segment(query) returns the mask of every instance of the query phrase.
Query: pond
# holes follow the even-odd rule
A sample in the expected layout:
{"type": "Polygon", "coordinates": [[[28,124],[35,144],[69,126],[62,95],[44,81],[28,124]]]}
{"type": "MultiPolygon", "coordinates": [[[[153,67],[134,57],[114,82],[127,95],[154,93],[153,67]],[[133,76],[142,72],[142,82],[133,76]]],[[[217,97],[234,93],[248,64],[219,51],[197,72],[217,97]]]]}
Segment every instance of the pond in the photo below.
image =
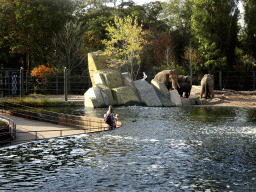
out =
{"type": "MultiPolygon", "coordinates": [[[[121,107],[113,109],[120,115],[123,126],[113,131],[56,138],[7,147],[0,149],[0,190],[31,191],[252,191],[256,190],[256,109],[225,107],[189,107],[155,108],[135,106],[136,107],[121,107]]],[[[76,108],[69,113],[102,117],[107,109],[82,109],[76,108]]]]}

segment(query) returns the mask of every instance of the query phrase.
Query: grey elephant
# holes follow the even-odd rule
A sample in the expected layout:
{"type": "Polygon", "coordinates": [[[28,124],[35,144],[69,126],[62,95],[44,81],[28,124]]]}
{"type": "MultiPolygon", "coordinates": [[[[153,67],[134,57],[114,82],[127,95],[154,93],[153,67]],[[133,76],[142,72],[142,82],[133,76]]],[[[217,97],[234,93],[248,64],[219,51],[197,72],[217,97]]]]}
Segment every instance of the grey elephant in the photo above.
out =
{"type": "Polygon", "coordinates": [[[192,80],[190,76],[178,75],[178,81],[179,87],[177,89],[178,92],[181,97],[183,97],[183,93],[185,93],[185,97],[188,98],[189,98],[192,86],[192,80]]]}
{"type": "Polygon", "coordinates": [[[164,70],[160,72],[155,75],[154,79],[155,79],[165,84],[168,90],[177,90],[177,87],[179,87],[178,81],[177,76],[178,78],[178,72],[175,70],[164,70]]]}
{"type": "Polygon", "coordinates": [[[205,98],[209,98],[207,97],[211,98],[211,95],[213,99],[214,95],[214,79],[213,75],[209,74],[205,74],[201,81],[201,89],[200,98],[204,97],[202,96],[205,95],[205,98]]]}

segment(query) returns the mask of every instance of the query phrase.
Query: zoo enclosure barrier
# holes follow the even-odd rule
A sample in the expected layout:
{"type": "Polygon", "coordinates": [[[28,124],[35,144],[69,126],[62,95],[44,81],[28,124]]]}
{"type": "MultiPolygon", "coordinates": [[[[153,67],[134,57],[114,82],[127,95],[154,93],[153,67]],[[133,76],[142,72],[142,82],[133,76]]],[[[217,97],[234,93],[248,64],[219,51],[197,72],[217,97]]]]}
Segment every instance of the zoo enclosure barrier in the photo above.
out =
{"type": "MultiPolygon", "coordinates": [[[[41,83],[37,82],[37,77],[31,77],[31,71],[27,71],[20,69],[2,69],[0,72],[0,96],[21,96],[35,93],[38,94],[52,95],[67,94],[84,94],[92,85],[90,78],[89,72],[88,70],[82,71],[74,71],[69,74],[67,70],[62,72],[53,72],[54,75],[41,78],[45,78],[45,83],[41,83]]],[[[211,73],[214,77],[215,90],[230,89],[239,91],[250,90],[255,90],[256,86],[255,71],[241,71],[237,72],[231,71],[218,71],[211,73]]],[[[147,77],[146,81],[150,83],[157,73],[155,72],[147,73],[147,77]]],[[[199,76],[199,74],[194,84],[200,84],[200,81],[203,75],[199,76]]],[[[143,74],[139,73],[137,78],[142,80],[143,74]]],[[[195,80],[195,77],[192,78],[195,80]]]]}
{"type": "MultiPolygon", "coordinates": [[[[64,131],[68,131],[81,130],[81,133],[86,133],[104,131],[108,130],[108,127],[104,120],[100,118],[87,117],[81,116],[77,116],[60,113],[45,110],[12,103],[6,102],[2,104],[0,104],[1,109],[2,108],[1,112],[13,115],[30,119],[42,121],[65,126],[75,128],[71,130],[64,130],[66,129],[58,130],[43,130],[39,131],[17,132],[16,129],[16,125],[15,128],[15,133],[28,133],[30,132],[35,134],[35,139],[33,140],[38,140],[38,133],[45,132],[54,132],[58,131],[60,132],[59,136],[62,136],[62,132],[64,131]]],[[[118,122],[118,125],[121,126],[121,122],[118,122]]]]}
{"type": "MultiPolygon", "coordinates": [[[[0,145],[7,144],[5,143],[10,143],[12,140],[16,138],[16,126],[15,122],[11,119],[2,115],[0,115],[0,119],[8,124],[6,125],[8,126],[6,126],[1,129],[0,130],[0,145]]],[[[1,110],[1,113],[3,113],[3,110],[1,110]]]]}

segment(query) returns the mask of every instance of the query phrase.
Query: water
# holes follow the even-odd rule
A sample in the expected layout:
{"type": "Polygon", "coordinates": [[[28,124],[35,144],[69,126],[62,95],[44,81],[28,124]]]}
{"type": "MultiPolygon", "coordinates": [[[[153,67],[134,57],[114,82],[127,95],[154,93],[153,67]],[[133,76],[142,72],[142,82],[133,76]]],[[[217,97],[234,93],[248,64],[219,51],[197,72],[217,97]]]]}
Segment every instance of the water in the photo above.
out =
{"type": "MultiPolygon", "coordinates": [[[[23,191],[256,191],[256,163],[255,159],[256,149],[256,109],[194,107],[178,108],[119,107],[114,109],[116,113],[120,114],[120,119],[123,123],[123,127],[112,131],[57,138],[8,147],[0,149],[0,190],[23,191]]],[[[107,109],[75,109],[74,113],[102,117],[107,109]]]]}

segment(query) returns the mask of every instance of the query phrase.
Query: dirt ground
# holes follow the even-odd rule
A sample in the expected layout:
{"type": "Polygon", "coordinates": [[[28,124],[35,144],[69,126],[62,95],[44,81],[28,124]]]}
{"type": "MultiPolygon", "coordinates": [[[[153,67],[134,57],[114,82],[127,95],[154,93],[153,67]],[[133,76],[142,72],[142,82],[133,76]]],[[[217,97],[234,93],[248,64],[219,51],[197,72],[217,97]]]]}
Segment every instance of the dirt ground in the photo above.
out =
{"type": "MultiPolygon", "coordinates": [[[[225,90],[227,91],[219,91],[215,90],[214,92],[215,92],[214,98],[210,99],[207,99],[206,105],[219,106],[226,106],[245,107],[251,107],[256,108],[256,92],[254,91],[249,92],[251,91],[238,92],[230,90],[231,91],[225,90]]],[[[201,86],[197,86],[193,85],[192,88],[190,97],[200,97],[200,94],[201,86]]]]}

